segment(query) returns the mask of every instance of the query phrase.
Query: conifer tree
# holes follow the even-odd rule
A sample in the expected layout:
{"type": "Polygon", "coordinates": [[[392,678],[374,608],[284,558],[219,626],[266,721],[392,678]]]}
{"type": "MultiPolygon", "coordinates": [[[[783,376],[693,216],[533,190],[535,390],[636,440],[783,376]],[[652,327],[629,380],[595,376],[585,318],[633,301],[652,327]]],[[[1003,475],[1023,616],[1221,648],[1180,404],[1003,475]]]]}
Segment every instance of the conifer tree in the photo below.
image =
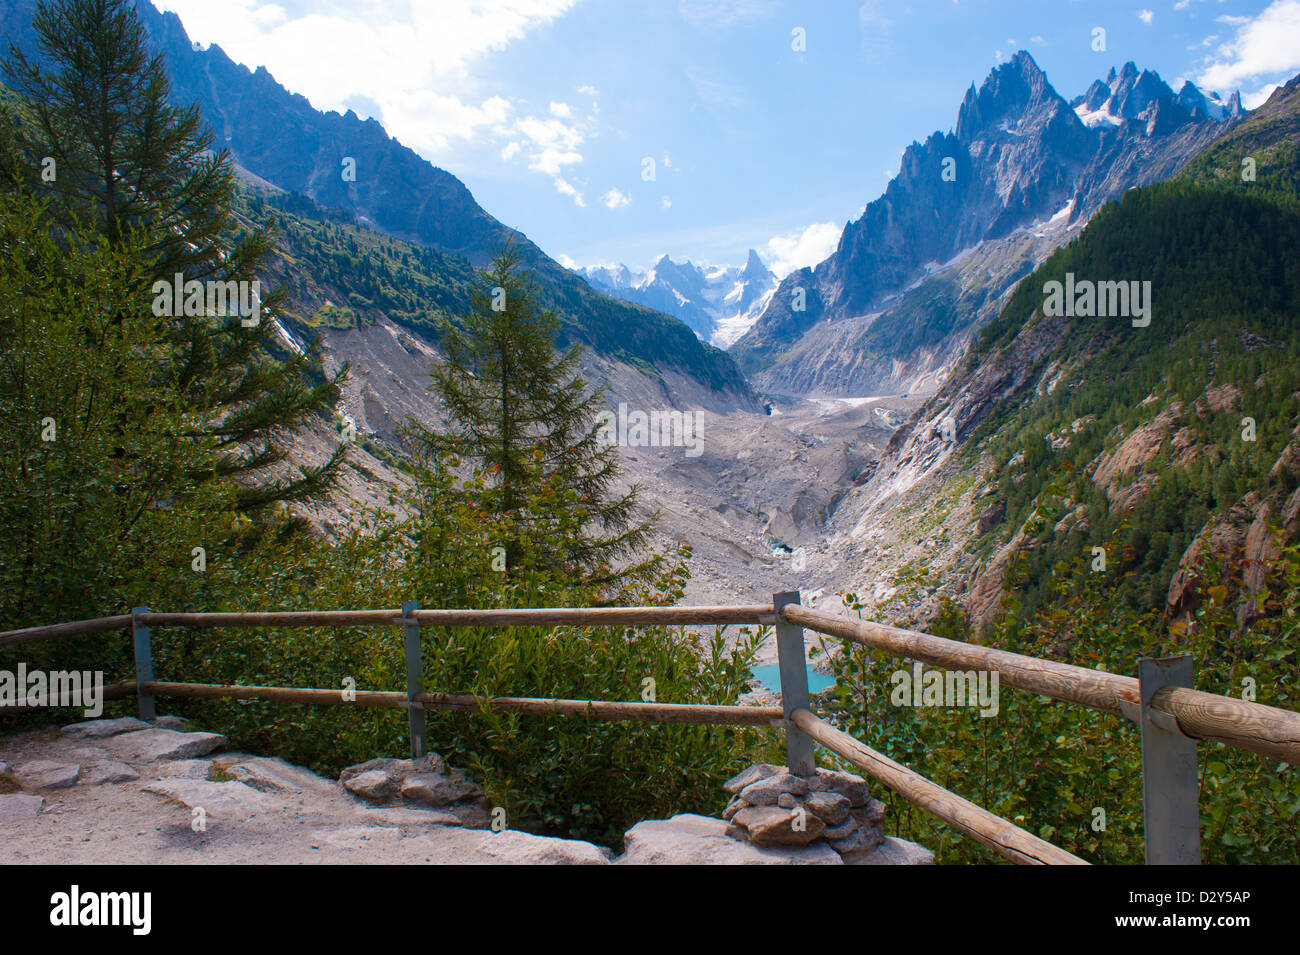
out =
{"type": "Polygon", "coordinates": [[[612,583],[636,575],[645,562],[635,560],[617,567],[647,541],[654,522],[636,520],[639,486],[622,493],[614,491],[621,469],[617,448],[604,441],[595,421],[604,403],[604,389],[590,389],[579,373],[580,352],[577,344],[560,353],[553,344],[561,321],[539,298],[539,290],[516,245],[508,244],[497,253],[472,290],[469,311],[456,322],[444,321],[441,330],[445,362],[434,367],[430,391],[439,399],[446,421],[441,433],[413,426],[405,434],[427,459],[440,463],[452,458],[470,461],[484,468],[496,485],[491,506],[514,521],[520,539],[504,542],[510,567],[523,549],[525,536],[530,550],[565,564],[589,582],[612,583]],[[555,514],[537,509],[534,495],[543,485],[549,488],[545,499],[567,510],[570,523],[576,517],[577,532],[565,536],[550,533],[558,524],[555,514]]]}
{"type": "MultiPolygon", "coordinates": [[[[51,197],[50,211],[66,232],[89,223],[114,247],[147,235],[146,256],[151,279],[258,283],[272,247],[270,229],[245,230],[231,212],[237,184],[228,152],[215,150],[196,106],[173,107],[163,57],[148,51],[144,26],[130,0],[42,0],[32,21],[41,56],[28,56],[12,46],[2,72],[18,100],[5,114],[0,140],[0,168],[7,174],[5,186],[51,197]]],[[[179,388],[222,453],[217,473],[239,480],[238,507],[251,512],[278,503],[309,500],[329,489],[346,455],[344,446],[322,467],[300,470],[296,477],[275,479],[266,470],[287,458],[278,437],[334,404],[344,372],[329,378],[319,370],[319,353],[290,354],[276,342],[269,318],[281,296],[262,293],[260,320],[252,325],[238,315],[160,318],[158,332],[173,342],[176,372],[168,387],[179,388]]],[[[141,320],[138,312],[121,310],[115,320],[141,320]]]]}

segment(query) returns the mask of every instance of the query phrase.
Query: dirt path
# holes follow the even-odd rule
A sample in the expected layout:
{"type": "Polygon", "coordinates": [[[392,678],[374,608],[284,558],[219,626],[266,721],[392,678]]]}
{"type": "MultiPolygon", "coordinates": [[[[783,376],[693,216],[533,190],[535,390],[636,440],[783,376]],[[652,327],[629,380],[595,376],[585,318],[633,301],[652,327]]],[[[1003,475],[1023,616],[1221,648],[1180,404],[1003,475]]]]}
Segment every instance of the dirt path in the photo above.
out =
{"type": "Polygon", "coordinates": [[[280,760],[221,753],[224,737],[149,727],[136,721],[113,720],[54,730],[0,736],[0,864],[41,864],[386,863],[475,864],[608,863],[608,852],[588,843],[539,837],[520,832],[462,828],[453,817],[433,810],[373,808],[335,783],[280,760]],[[83,735],[106,731],[94,724],[118,724],[123,730],[102,736],[83,735]]]}

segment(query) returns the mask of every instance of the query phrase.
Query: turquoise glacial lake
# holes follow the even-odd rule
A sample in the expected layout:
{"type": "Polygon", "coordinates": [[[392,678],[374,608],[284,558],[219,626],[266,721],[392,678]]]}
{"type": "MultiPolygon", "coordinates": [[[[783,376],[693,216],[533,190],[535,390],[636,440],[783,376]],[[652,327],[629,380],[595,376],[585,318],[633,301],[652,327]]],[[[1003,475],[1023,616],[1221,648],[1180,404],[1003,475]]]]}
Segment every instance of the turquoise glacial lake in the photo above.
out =
{"type": "MultiPolygon", "coordinates": [[[[779,693],[780,689],[779,667],[774,664],[753,667],[753,675],[762,687],[773,693],[779,693]]],[[[807,668],[807,676],[809,691],[814,693],[822,691],[834,685],[835,681],[833,676],[814,671],[810,664],[807,668]]]]}

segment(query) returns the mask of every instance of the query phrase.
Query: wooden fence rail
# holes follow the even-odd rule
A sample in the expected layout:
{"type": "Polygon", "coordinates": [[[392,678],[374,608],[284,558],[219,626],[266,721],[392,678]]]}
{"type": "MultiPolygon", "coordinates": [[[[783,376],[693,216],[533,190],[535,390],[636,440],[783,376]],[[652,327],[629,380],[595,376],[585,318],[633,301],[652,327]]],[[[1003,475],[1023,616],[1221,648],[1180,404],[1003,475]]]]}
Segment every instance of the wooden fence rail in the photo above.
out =
{"type": "MultiPolygon", "coordinates": [[[[502,712],[590,719],[784,727],[791,772],[810,765],[811,742],[815,741],[938,818],[1006,858],[1021,864],[1084,864],[1088,863],[924,778],[815,716],[807,706],[803,628],[950,670],[996,672],[1005,685],[1137,720],[1143,729],[1143,763],[1148,862],[1165,859],[1152,849],[1153,807],[1176,805],[1163,790],[1181,789],[1183,832],[1165,824],[1161,838],[1171,843],[1173,861],[1199,861],[1194,774],[1168,772],[1178,763],[1174,748],[1161,749],[1163,732],[1190,745],[1194,771],[1194,739],[1212,740],[1300,765],[1300,713],[1194,690],[1187,686],[1141,682],[1167,661],[1142,661],[1142,679],[1049,661],[885,625],[827,614],[800,606],[798,593],[783,593],[764,605],[684,607],[544,608],[464,610],[419,610],[412,601],[401,610],[267,612],[263,613],[156,613],[140,607],[132,614],[0,632],[0,646],[126,629],[134,633],[136,681],[105,686],[105,700],[137,695],[142,715],[152,715],[154,697],[254,699],[282,703],[400,708],[410,712],[413,753],[423,752],[423,711],[502,712]],[[776,625],[784,706],[773,707],[496,697],[424,692],[420,673],[419,630],[423,627],[776,625]],[[406,634],[407,692],[200,684],[158,681],[152,678],[151,626],[220,627],[401,627],[406,634]]],[[[20,704],[3,712],[24,712],[38,707],[20,704]]]]}
{"type": "MultiPolygon", "coordinates": [[[[1054,662],[865,621],[857,621],[793,605],[782,609],[785,619],[818,632],[950,670],[996,671],[1005,685],[1137,720],[1141,708],[1139,680],[1112,673],[1054,662]]],[[[1153,694],[1150,707],[1173,718],[1184,736],[1221,742],[1300,766],[1300,713],[1191,689],[1166,687],[1153,694]]]]}

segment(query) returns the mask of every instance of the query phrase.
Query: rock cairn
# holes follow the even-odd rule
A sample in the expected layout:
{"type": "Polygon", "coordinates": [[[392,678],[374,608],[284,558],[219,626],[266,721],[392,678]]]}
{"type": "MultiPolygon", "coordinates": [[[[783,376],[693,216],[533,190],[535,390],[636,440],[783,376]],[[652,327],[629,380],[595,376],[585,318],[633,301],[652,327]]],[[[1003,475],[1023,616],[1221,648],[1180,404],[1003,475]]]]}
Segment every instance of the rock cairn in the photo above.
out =
{"type": "Polygon", "coordinates": [[[461,770],[447,766],[444,760],[435,753],[414,759],[377,758],[344,769],[340,776],[340,784],[355,795],[377,805],[440,810],[455,817],[461,825],[472,828],[486,828],[490,821],[487,800],[481,789],[461,770]]]}
{"type": "Polygon", "coordinates": [[[724,789],[733,796],[723,813],[723,819],[731,822],[727,832],[734,837],[761,846],[800,846],[823,840],[844,858],[873,850],[885,840],[883,829],[884,804],[869,797],[867,780],[853,774],[822,769],[807,777],[789,774],[784,767],[757,763],[724,783],[724,789]]]}

